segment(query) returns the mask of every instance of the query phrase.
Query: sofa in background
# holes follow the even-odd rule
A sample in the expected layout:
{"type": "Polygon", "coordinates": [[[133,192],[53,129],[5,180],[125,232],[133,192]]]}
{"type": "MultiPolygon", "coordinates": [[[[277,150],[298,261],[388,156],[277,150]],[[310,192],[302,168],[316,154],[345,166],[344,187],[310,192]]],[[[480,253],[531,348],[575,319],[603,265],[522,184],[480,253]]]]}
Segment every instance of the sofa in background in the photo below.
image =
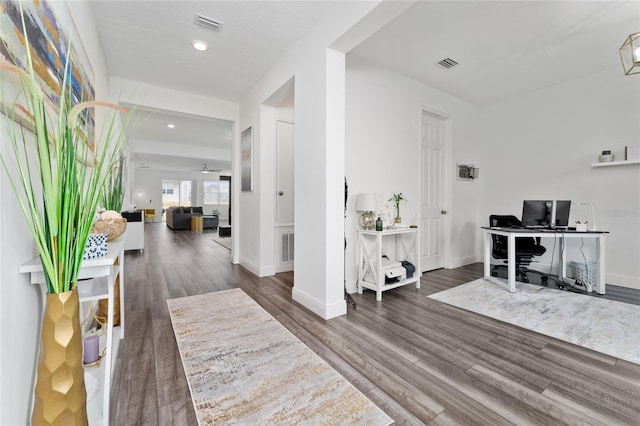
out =
{"type": "Polygon", "coordinates": [[[166,222],[167,226],[174,230],[187,230],[191,229],[191,217],[195,215],[199,216],[203,216],[203,227],[205,228],[213,229],[217,228],[219,221],[218,216],[207,216],[203,214],[203,207],[177,207],[169,207],[166,211],[166,222]]]}

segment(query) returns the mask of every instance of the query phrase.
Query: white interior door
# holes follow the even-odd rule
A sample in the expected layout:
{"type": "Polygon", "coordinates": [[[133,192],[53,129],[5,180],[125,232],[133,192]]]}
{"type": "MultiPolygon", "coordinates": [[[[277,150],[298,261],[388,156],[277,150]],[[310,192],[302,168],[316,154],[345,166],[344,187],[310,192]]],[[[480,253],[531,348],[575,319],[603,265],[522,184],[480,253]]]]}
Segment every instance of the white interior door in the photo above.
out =
{"type": "Polygon", "coordinates": [[[294,123],[277,120],[276,123],[276,189],[277,193],[276,198],[276,225],[293,225],[294,221],[294,123]]]}
{"type": "Polygon", "coordinates": [[[423,272],[444,267],[445,263],[445,220],[447,212],[445,205],[444,177],[446,145],[446,119],[423,111],[422,117],[421,152],[421,224],[420,228],[421,236],[420,252],[421,258],[420,266],[423,272]]]}

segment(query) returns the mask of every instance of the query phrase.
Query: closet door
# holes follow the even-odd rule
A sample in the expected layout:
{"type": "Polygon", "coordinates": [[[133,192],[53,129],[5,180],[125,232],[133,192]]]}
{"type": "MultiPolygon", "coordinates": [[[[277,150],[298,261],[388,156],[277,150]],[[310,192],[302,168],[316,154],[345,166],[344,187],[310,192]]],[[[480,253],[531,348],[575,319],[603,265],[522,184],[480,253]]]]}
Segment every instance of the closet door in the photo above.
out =
{"type": "Polygon", "coordinates": [[[276,125],[276,226],[289,225],[293,225],[294,221],[294,123],[277,120],[276,125]]]}

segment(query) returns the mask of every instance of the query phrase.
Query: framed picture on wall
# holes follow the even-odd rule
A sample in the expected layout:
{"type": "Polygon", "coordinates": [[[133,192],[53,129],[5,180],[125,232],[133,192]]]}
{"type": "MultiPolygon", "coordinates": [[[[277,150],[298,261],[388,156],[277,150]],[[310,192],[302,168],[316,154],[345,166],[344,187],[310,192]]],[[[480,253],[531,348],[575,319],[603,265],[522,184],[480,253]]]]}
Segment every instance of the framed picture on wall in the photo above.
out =
{"type": "MultiPolygon", "coordinates": [[[[72,106],[84,101],[95,101],[94,79],[95,74],[78,33],[72,16],[66,3],[52,0],[33,2],[23,2],[21,6],[26,23],[26,38],[20,16],[19,2],[3,1],[0,7],[0,62],[16,65],[23,70],[27,69],[27,50],[26,40],[28,38],[34,63],[35,76],[50,113],[58,115],[60,91],[64,81],[73,88],[72,106]],[[64,68],[69,60],[69,69],[64,68]]],[[[79,117],[81,128],[90,149],[94,149],[93,144],[95,128],[95,119],[94,108],[88,108],[83,110],[79,117]]],[[[31,121],[25,116],[14,117],[29,129],[31,121]]],[[[5,113],[4,108],[0,108],[0,112],[5,113]]]]}
{"type": "Polygon", "coordinates": [[[252,127],[249,127],[241,133],[241,191],[253,191],[253,150],[252,127]]]}

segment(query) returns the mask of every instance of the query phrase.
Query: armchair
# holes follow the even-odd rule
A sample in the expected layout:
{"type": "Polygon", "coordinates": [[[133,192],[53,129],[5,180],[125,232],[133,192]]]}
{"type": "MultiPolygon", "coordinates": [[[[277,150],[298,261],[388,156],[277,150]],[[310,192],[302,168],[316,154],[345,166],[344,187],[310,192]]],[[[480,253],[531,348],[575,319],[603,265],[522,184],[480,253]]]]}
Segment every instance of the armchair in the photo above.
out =
{"type": "MultiPolygon", "coordinates": [[[[546,248],[540,244],[541,238],[526,237],[516,238],[516,276],[521,278],[522,282],[529,283],[527,273],[535,273],[541,275],[541,281],[545,284],[548,280],[548,276],[540,272],[528,268],[534,258],[542,255],[546,252],[546,248]]],[[[500,235],[492,235],[492,256],[496,259],[503,260],[504,265],[494,265],[492,268],[492,275],[497,276],[497,269],[507,267],[508,249],[508,237],[500,235]]],[[[489,221],[491,227],[522,227],[522,223],[517,217],[510,215],[490,215],[489,221]]]]}

